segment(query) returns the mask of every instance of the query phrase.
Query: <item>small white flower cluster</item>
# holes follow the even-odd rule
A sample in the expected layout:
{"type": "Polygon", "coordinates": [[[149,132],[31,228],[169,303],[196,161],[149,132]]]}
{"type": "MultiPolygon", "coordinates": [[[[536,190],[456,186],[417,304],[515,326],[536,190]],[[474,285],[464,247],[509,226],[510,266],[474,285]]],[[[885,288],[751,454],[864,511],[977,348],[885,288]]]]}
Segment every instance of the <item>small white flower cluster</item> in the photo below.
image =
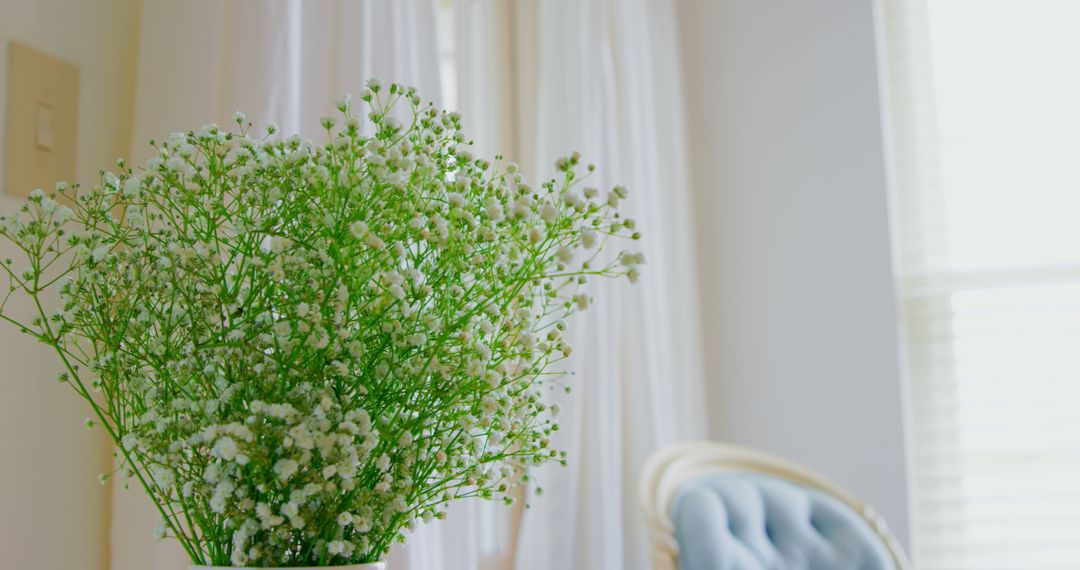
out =
{"type": "Polygon", "coordinates": [[[348,99],[338,102],[344,119],[323,121],[330,140],[321,145],[295,137],[253,136],[239,114],[236,131],[210,125],[199,132],[175,134],[156,147],[157,155],[137,171],[123,165],[89,192],[63,185],[52,197],[36,191],[20,212],[0,217],[0,233],[27,253],[27,269],[3,262],[12,289],[36,298],[55,287],[63,305],[21,327],[56,349],[67,371],[63,376],[93,407],[94,421],[115,437],[128,472],[152,495],[164,519],[159,534],[177,537],[195,563],[269,566],[338,564],[377,560],[418,521],[443,516],[450,500],[474,496],[509,501],[520,473],[544,461],[565,461],[550,441],[558,411],[543,403],[541,388],[558,375],[549,368],[574,350],[563,338],[567,317],[593,303],[583,286],[591,276],[637,278],[644,259],[632,251],[601,258],[603,244],[613,238],[637,239],[635,223],[617,212],[627,190],[583,188],[577,153],[558,161],[558,178],[531,187],[513,164],[492,163],[469,154],[458,115],[423,106],[412,88],[371,82],[363,94],[374,134],[366,137],[348,99]],[[412,121],[395,120],[394,104],[408,105],[412,121]]]}
{"type": "MultiPolygon", "coordinates": [[[[368,413],[361,408],[347,409],[330,393],[319,394],[313,386],[303,386],[303,412],[290,403],[270,404],[257,399],[248,404],[249,415],[244,422],[209,426],[188,440],[195,453],[214,458],[202,474],[202,481],[191,477],[181,492],[183,497],[208,496],[210,512],[236,519],[239,527],[232,535],[231,563],[240,566],[255,560],[283,560],[291,558],[295,535],[303,536],[311,524],[316,526],[329,517],[339,522],[332,535],[334,539],[323,546],[329,555],[350,558],[358,551],[365,552],[371,547],[370,533],[375,519],[384,517],[385,505],[395,505],[404,500],[403,489],[387,484],[381,492],[387,496],[368,500],[354,512],[327,508],[338,505],[342,493],[368,494],[374,491],[358,488],[357,477],[384,475],[389,471],[389,461],[377,461],[367,474],[357,466],[369,464],[370,454],[380,441],[368,413]],[[247,468],[254,457],[259,466],[255,471],[247,468]]],[[[394,509],[391,516],[402,512],[394,509]]]]}

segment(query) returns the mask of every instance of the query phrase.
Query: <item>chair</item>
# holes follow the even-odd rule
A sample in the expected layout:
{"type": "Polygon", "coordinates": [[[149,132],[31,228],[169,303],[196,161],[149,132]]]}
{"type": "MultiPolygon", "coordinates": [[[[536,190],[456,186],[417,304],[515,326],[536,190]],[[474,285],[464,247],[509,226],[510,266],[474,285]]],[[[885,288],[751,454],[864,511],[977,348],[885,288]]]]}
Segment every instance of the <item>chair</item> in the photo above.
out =
{"type": "Polygon", "coordinates": [[[640,490],[648,528],[653,570],[908,570],[906,555],[883,521],[871,508],[822,477],[794,463],[750,449],[724,444],[700,442],[679,444],[659,451],[651,457],[644,468],[640,490]]]}

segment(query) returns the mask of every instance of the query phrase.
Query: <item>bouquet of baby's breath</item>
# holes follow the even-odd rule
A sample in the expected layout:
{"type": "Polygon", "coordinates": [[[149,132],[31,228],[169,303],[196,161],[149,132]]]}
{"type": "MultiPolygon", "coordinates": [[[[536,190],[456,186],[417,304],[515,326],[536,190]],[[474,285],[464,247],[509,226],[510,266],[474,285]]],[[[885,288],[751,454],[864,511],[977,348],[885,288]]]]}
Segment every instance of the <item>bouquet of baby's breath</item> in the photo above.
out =
{"type": "Polygon", "coordinates": [[[61,377],[93,408],[94,418],[117,443],[121,468],[149,493],[163,518],[159,533],[176,537],[196,564],[276,566],[327,565],[378,560],[419,519],[441,518],[449,501],[472,496],[511,501],[510,489],[530,466],[565,457],[548,444],[558,410],[546,406],[540,389],[559,376],[549,367],[572,352],[562,337],[566,316],[590,305],[582,286],[592,276],[637,276],[641,255],[625,252],[597,262],[600,247],[610,237],[637,238],[633,222],[616,213],[626,190],[581,187],[577,154],[558,162],[558,177],[534,189],[512,165],[475,158],[464,149],[459,116],[422,105],[413,88],[371,82],[361,98],[370,106],[366,123],[347,99],[339,103],[344,125],[323,119],[329,140],[322,146],[298,138],[254,137],[241,114],[234,132],[210,125],[199,133],[173,134],[141,170],[121,167],[89,192],[61,185],[51,197],[36,190],[21,211],[0,218],[0,233],[25,253],[25,262],[3,261],[9,281],[2,318],[55,349],[65,370],[61,377]],[[23,320],[7,303],[16,294],[30,297],[36,316],[23,320]],[[54,311],[47,308],[56,290],[61,303],[54,311]]]}

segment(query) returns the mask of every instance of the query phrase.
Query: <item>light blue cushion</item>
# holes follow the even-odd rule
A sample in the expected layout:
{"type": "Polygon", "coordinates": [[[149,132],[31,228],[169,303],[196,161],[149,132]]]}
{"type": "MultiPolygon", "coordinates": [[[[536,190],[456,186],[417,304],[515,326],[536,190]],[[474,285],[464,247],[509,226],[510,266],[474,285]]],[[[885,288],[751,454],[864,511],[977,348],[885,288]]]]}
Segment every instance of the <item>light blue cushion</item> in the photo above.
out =
{"type": "Polygon", "coordinates": [[[677,495],[672,514],[680,549],[679,570],[892,570],[893,564],[888,551],[866,521],[844,503],[828,494],[780,479],[754,473],[729,472],[711,475],[686,483],[677,495]]]}

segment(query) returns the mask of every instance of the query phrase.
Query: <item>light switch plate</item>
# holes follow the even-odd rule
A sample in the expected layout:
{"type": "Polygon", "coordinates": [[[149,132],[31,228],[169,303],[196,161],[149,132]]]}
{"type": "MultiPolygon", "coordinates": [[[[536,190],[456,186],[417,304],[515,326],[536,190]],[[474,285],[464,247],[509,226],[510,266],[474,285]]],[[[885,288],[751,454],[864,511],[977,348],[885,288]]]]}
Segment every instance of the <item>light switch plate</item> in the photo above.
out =
{"type": "Polygon", "coordinates": [[[51,105],[43,103],[39,103],[37,107],[37,114],[35,127],[36,131],[36,144],[39,149],[47,151],[51,151],[54,147],[53,122],[53,114],[51,105]]]}
{"type": "Polygon", "coordinates": [[[77,124],[79,79],[79,68],[72,64],[17,42],[11,42],[10,49],[8,88],[8,102],[4,149],[4,193],[25,198],[35,187],[49,191],[60,181],[74,182],[76,174],[77,124]]]}

